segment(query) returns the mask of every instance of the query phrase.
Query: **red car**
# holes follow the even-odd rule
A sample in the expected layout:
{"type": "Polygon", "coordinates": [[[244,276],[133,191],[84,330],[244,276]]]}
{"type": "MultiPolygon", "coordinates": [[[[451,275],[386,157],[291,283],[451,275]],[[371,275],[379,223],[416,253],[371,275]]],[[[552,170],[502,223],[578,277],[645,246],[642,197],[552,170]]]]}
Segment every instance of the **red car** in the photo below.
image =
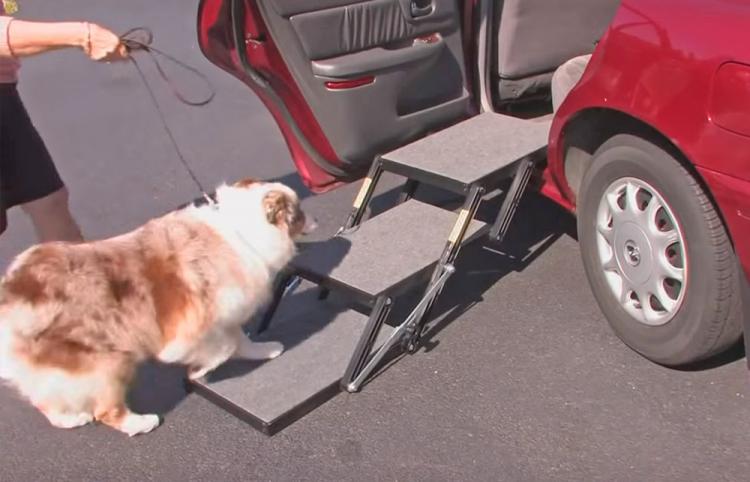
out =
{"type": "Polygon", "coordinates": [[[321,192],[361,178],[378,155],[483,111],[527,116],[541,105],[548,109],[552,74],[568,59],[594,52],[582,76],[553,117],[541,192],[577,215],[582,258],[594,295],[614,330],[628,345],[654,361],[668,365],[683,365],[709,358],[738,341],[743,331],[742,297],[750,270],[750,52],[741,39],[750,19],[750,8],[741,2],[726,0],[573,0],[552,2],[545,0],[285,0],[201,0],[198,20],[199,44],[209,60],[245,82],[265,103],[282,131],[302,179],[313,191],[321,192]]]}

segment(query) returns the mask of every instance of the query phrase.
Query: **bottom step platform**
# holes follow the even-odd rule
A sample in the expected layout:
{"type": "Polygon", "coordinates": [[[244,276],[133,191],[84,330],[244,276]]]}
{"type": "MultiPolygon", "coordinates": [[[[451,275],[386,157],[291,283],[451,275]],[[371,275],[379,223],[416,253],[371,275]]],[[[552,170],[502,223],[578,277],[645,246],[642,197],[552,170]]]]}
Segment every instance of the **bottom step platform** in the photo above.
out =
{"type": "MultiPolygon", "coordinates": [[[[340,391],[339,384],[367,321],[367,316],[356,311],[342,308],[330,301],[317,300],[317,291],[312,288],[286,297],[267,332],[252,338],[261,341],[275,340],[285,345],[285,352],[277,358],[264,362],[245,362],[231,361],[219,368],[203,380],[192,383],[195,392],[249,423],[270,436],[327,401],[340,391]]],[[[384,324],[376,347],[389,336],[393,329],[384,324]]]]}

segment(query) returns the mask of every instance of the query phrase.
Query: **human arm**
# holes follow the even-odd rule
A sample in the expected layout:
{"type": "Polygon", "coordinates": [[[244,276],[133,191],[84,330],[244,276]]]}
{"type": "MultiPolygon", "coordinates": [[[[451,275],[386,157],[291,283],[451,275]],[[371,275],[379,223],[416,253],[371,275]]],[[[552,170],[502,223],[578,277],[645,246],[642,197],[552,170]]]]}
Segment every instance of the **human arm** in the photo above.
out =
{"type": "Polygon", "coordinates": [[[34,22],[18,20],[5,16],[0,16],[0,57],[22,57],[34,55],[52,50],[69,47],[79,47],[91,58],[95,60],[115,60],[127,57],[127,50],[118,37],[110,31],[96,24],[85,22],[34,22]]]}

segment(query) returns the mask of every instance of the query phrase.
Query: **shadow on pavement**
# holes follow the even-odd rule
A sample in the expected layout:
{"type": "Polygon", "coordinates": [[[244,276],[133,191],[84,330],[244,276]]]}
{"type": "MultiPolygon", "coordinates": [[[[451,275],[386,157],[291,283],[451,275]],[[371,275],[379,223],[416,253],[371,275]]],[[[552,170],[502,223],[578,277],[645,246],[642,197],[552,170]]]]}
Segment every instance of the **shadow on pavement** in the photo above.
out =
{"type": "MultiPolygon", "coordinates": [[[[483,301],[483,295],[502,278],[512,272],[521,272],[563,236],[575,237],[575,218],[553,202],[539,195],[528,195],[522,202],[504,242],[498,246],[485,238],[463,248],[457,259],[456,272],[448,281],[431,314],[429,323],[422,337],[422,350],[431,351],[441,343],[436,339],[440,332],[474,306],[483,301]]],[[[388,324],[397,325],[404,320],[419,300],[424,286],[397,301],[389,318],[388,324]]],[[[417,198],[449,208],[461,206],[462,199],[420,189],[417,198]]],[[[502,201],[502,196],[498,199],[485,202],[478,213],[477,218],[489,223],[493,222],[502,201]]],[[[366,383],[373,380],[404,355],[402,351],[394,348],[385,364],[366,383]]]]}
{"type": "Polygon", "coordinates": [[[673,368],[677,370],[687,372],[696,372],[709,370],[733,363],[745,357],[746,356],[744,344],[744,340],[740,339],[727,350],[714,356],[702,361],[680,367],[673,368]]]}
{"type": "MultiPolygon", "coordinates": [[[[424,348],[428,351],[434,349],[439,343],[435,338],[437,334],[476,304],[483,301],[483,294],[509,273],[523,271],[559,239],[563,236],[575,237],[575,218],[551,201],[542,196],[526,196],[518,211],[504,242],[499,245],[488,240],[466,247],[459,255],[456,265],[456,273],[448,282],[434,309],[430,324],[423,337],[424,348]]],[[[498,206],[487,202],[477,217],[490,223],[498,210],[498,206]]]]}

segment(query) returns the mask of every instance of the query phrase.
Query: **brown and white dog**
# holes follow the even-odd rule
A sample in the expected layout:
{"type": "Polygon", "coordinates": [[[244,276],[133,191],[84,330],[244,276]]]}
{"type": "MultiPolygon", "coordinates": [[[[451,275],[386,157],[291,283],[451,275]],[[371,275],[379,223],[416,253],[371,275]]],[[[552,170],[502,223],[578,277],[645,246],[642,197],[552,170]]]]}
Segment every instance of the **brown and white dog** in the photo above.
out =
{"type": "Polygon", "coordinates": [[[78,244],[48,243],[32,247],[14,259],[0,286],[0,377],[16,388],[57,427],[73,428],[96,420],[130,435],[149,432],[159,425],[159,416],[132,413],[125,404],[125,395],[137,365],[150,357],[168,363],[186,364],[189,378],[198,379],[232,357],[256,359],[273,358],[284,348],[278,343],[250,343],[240,327],[270,298],[274,277],[295,255],[294,238],[310,228],[296,194],[285,185],[247,180],[231,185],[223,185],[216,191],[216,205],[192,205],[160,217],[129,233],[109,239],[78,244]]]}

